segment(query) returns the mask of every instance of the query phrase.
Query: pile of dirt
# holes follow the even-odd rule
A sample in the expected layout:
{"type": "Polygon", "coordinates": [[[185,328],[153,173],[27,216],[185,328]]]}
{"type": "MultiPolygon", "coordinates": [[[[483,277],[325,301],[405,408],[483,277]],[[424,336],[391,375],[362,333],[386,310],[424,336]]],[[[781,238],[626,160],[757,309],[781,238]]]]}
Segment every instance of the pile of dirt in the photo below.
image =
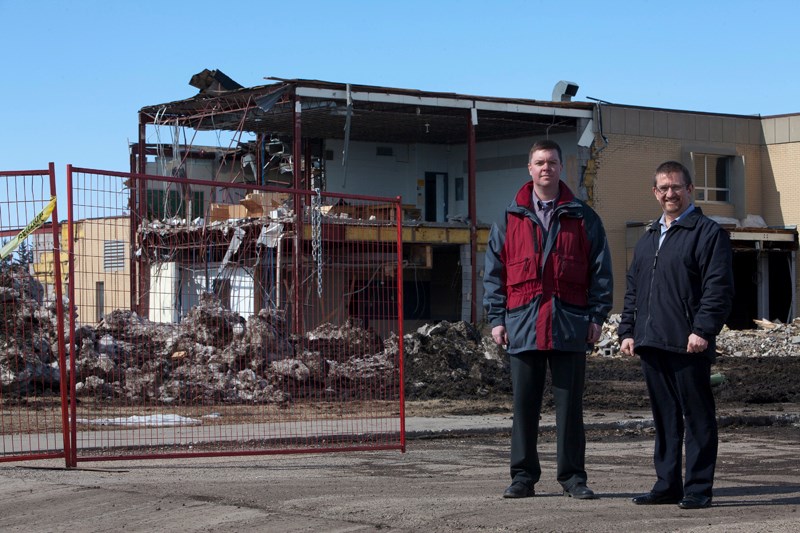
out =
{"type": "Polygon", "coordinates": [[[406,398],[410,400],[443,399],[465,399],[486,397],[507,396],[511,391],[510,372],[507,357],[503,349],[496,345],[490,337],[482,336],[480,331],[467,322],[444,322],[423,325],[415,332],[404,337],[405,358],[404,365],[404,378],[406,398]]]}

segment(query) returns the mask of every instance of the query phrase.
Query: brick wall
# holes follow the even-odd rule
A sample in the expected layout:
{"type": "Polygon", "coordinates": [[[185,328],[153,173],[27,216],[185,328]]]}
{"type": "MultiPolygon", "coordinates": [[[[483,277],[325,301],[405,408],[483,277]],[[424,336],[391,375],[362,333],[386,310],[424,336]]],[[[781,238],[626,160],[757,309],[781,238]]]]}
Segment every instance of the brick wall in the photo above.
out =
{"type": "Polygon", "coordinates": [[[758,118],[742,117],[725,117],[658,110],[616,107],[605,107],[603,111],[604,134],[609,143],[596,155],[597,169],[593,194],[594,206],[603,220],[611,248],[615,282],[614,301],[614,313],[622,310],[625,288],[625,274],[633,252],[626,245],[626,229],[629,222],[647,222],[661,215],[661,209],[652,192],[652,177],[657,165],[668,160],[681,161],[691,169],[691,152],[715,153],[733,156],[744,162],[744,171],[738,182],[731,183],[732,197],[736,203],[697,203],[707,215],[742,218],[747,214],[763,215],[764,189],[762,156],[763,136],[758,118]]]}

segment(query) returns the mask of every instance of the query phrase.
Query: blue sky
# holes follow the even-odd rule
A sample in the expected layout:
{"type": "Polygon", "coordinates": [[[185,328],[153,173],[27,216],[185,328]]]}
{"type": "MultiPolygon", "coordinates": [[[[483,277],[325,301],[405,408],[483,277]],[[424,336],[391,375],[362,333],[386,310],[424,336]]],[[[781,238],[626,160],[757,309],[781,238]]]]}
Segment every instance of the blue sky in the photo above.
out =
{"type": "Polygon", "coordinates": [[[578,102],[591,97],[622,104],[737,114],[775,115],[800,112],[800,41],[797,37],[800,3],[795,0],[727,1],[566,1],[378,0],[224,2],[220,1],[0,0],[0,100],[3,106],[0,133],[0,170],[43,169],[52,160],[62,181],[66,164],[109,170],[128,170],[128,143],[137,141],[137,112],[141,107],[189,97],[197,92],[187,81],[203,68],[219,69],[244,86],[266,84],[265,77],[301,78],[491,96],[549,99],[559,79],[579,83],[578,102]]]}

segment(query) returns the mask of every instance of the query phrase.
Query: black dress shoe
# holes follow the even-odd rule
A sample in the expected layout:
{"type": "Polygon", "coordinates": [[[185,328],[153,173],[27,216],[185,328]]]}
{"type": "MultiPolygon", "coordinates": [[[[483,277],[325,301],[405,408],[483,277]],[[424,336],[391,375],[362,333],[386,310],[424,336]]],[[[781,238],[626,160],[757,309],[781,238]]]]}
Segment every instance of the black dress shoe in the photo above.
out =
{"type": "Polygon", "coordinates": [[[682,501],[680,496],[675,496],[664,493],[650,492],[633,498],[632,499],[632,503],[639,505],[650,505],[673,504],[682,501]]]}
{"type": "Polygon", "coordinates": [[[695,493],[693,494],[688,494],[678,502],[678,506],[682,509],[701,509],[711,507],[712,497],[701,494],[695,493]]]}
{"type": "Polygon", "coordinates": [[[597,499],[598,497],[595,493],[584,484],[580,483],[575,485],[569,489],[564,489],[564,495],[570,497],[578,499],[597,499]]]}
{"type": "Polygon", "coordinates": [[[503,496],[505,498],[524,498],[531,497],[535,495],[534,489],[523,482],[518,481],[513,483],[504,491],[503,496]]]}

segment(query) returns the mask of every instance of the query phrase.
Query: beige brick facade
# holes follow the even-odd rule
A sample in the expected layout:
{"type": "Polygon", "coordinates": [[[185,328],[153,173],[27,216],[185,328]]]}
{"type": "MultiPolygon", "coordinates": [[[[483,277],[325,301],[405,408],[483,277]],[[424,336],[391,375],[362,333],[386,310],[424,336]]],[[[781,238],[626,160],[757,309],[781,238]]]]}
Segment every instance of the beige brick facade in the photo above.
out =
{"type": "Polygon", "coordinates": [[[763,215],[768,225],[800,225],[800,188],[798,184],[798,172],[800,172],[800,142],[767,145],[764,149],[763,176],[765,185],[763,189],[763,215]]]}
{"type": "Polygon", "coordinates": [[[693,154],[707,153],[733,157],[734,163],[730,186],[731,202],[696,202],[706,214],[741,219],[749,215],[760,215],[770,226],[790,226],[800,224],[800,191],[795,182],[796,171],[800,166],[800,118],[792,117],[765,120],[758,117],[737,117],[605,105],[601,110],[605,143],[599,134],[594,142],[602,149],[594,153],[597,169],[593,193],[594,206],[603,219],[611,247],[615,278],[614,309],[618,313],[622,309],[625,287],[625,275],[635,237],[627,228],[628,224],[647,222],[660,215],[660,208],[652,193],[652,179],[655,168],[665,160],[678,160],[693,170],[693,154]]]}
{"type": "Polygon", "coordinates": [[[111,217],[109,218],[79,221],[75,226],[74,301],[77,308],[79,322],[85,324],[97,323],[100,319],[99,313],[107,314],[115,309],[130,309],[130,222],[129,217],[111,217]],[[117,252],[114,262],[109,260],[111,251],[122,252],[121,259],[117,252]],[[109,248],[109,243],[116,243],[116,247],[109,248]]]}

